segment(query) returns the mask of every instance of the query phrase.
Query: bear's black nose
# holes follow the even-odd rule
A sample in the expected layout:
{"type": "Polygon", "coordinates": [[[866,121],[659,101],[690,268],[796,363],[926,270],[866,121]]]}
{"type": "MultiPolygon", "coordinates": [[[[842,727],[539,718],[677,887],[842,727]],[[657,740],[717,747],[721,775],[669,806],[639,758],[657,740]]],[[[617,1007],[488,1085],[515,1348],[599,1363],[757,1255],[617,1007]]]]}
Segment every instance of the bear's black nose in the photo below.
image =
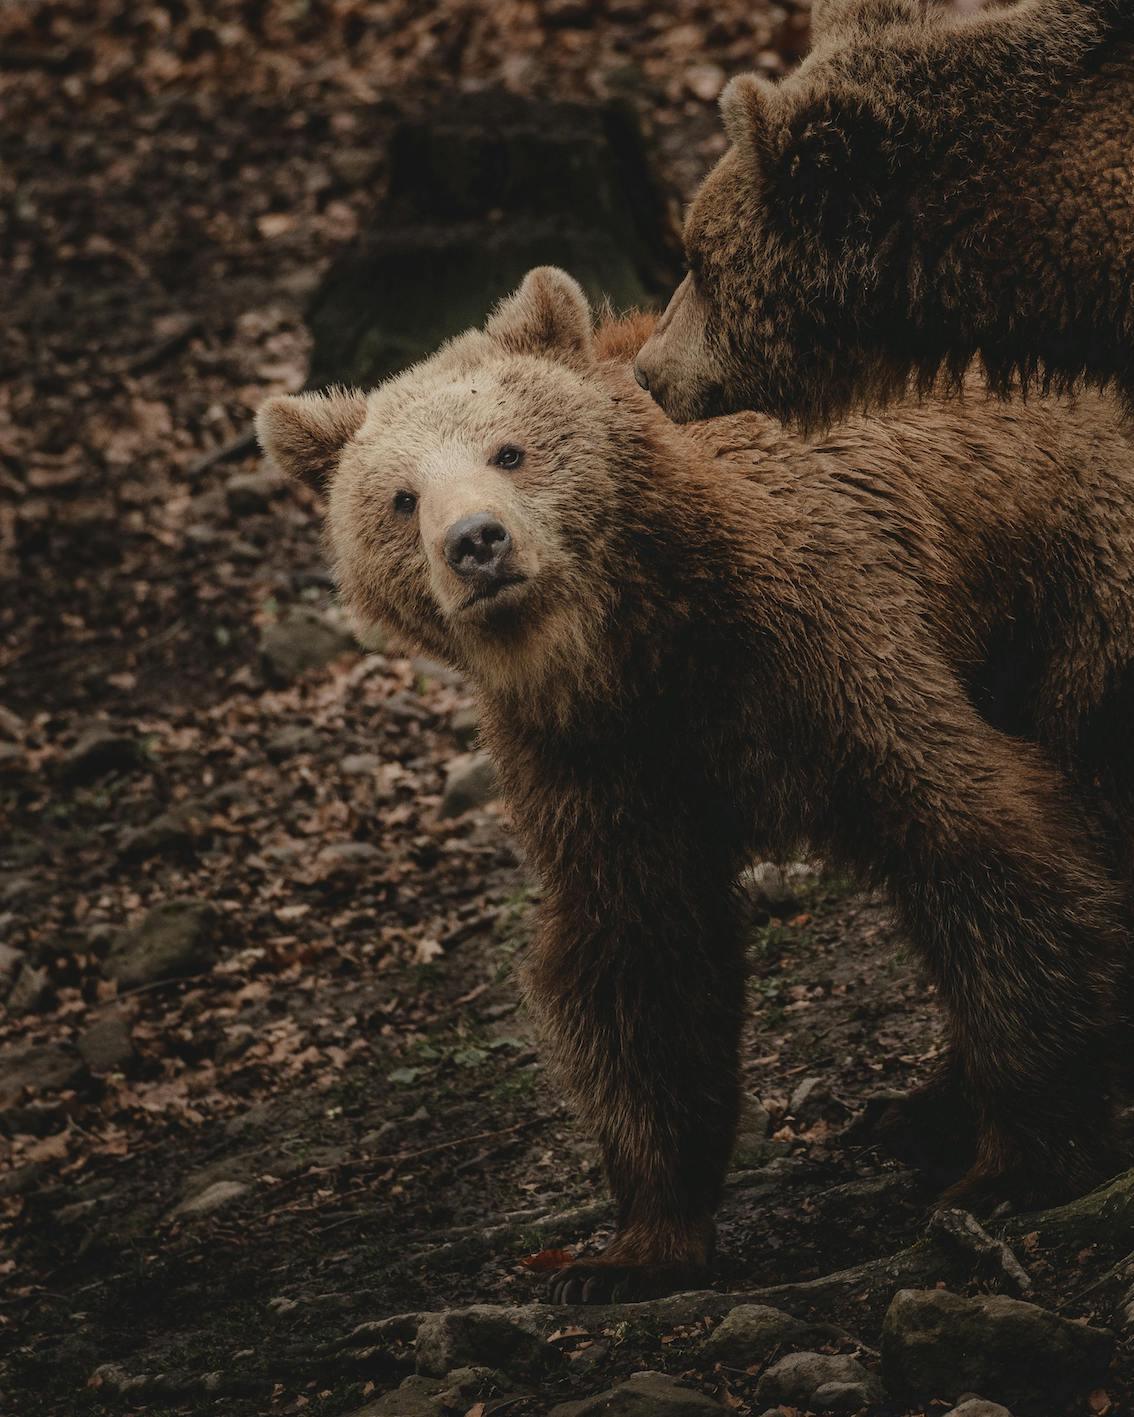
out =
{"type": "Polygon", "coordinates": [[[511,536],[503,524],[486,513],[463,518],[452,525],[445,534],[443,547],[446,560],[455,572],[465,578],[476,578],[486,582],[497,580],[502,576],[512,545],[511,536]]]}
{"type": "Polygon", "coordinates": [[[640,363],[635,362],[634,367],[634,375],[637,382],[642,389],[649,392],[649,380],[648,376],[640,363]]]}

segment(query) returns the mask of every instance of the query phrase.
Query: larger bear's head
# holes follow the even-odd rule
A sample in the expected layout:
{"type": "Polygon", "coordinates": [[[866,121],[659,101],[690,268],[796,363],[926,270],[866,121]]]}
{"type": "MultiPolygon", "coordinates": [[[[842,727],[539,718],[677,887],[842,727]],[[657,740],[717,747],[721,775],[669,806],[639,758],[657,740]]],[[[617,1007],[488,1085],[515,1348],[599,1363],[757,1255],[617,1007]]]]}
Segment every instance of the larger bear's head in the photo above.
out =
{"type": "Polygon", "coordinates": [[[1057,101],[1067,74],[1099,39],[1106,2],[1049,7],[1019,3],[966,15],[959,8],[911,0],[824,0],[813,7],[814,48],[800,67],[777,84],[751,74],[735,77],[721,96],[722,117],[731,145],[708,176],[687,213],[685,241],[689,272],[639,357],[639,376],[672,418],[683,421],[748,408],[804,425],[821,425],[904,392],[911,374],[926,388],[942,367],[959,377],[979,340],[964,321],[971,287],[980,287],[983,253],[978,223],[998,188],[1002,158],[1057,101]]]}
{"type": "MultiPolygon", "coordinates": [[[[483,331],[470,331],[370,393],[340,391],[271,398],[256,421],[261,444],[280,468],[325,492],[328,548],[343,600],[362,627],[383,626],[470,672],[487,687],[527,691],[551,677],[575,674],[595,647],[609,576],[614,424],[610,381],[600,376],[589,308],[579,284],[557,268],[538,268],[494,312],[483,331]]],[[[628,362],[620,376],[634,401],[649,409],[629,375],[628,362]]]]}

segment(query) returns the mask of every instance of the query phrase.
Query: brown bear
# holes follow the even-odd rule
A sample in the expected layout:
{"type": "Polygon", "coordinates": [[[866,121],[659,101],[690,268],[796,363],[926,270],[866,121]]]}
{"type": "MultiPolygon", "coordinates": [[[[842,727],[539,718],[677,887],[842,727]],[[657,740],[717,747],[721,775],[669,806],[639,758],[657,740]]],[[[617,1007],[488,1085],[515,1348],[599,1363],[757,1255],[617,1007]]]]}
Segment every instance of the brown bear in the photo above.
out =
{"type": "Polygon", "coordinates": [[[963,17],[911,0],[829,0],[817,11],[814,47],[799,69],[777,85],[750,75],[734,78],[720,101],[731,146],[706,179],[687,215],[685,238],[689,272],[638,359],[639,378],[678,421],[750,407],[812,429],[903,393],[913,382],[924,394],[943,373],[957,382],[977,355],[992,389],[1116,384],[1130,409],[1134,395],[1134,51],[1131,1],[1032,0],[963,17]]]}
{"type": "Polygon", "coordinates": [[[372,392],[271,398],[258,416],[261,443],[279,466],[327,490],[327,540],[342,598],[362,625],[383,624],[468,673],[478,690],[485,738],[543,895],[527,967],[527,992],[580,1107],[599,1136],[619,1216],[610,1248],[559,1276],[559,1295],[597,1301],[622,1284],[642,1292],[685,1280],[707,1265],[738,1106],[738,1046],[744,1010],[744,915],[735,882],[755,853],[782,857],[803,843],[889,888],[949,1014],[950,1062],[930,1096],[971,1116],[976,1150],[955,1194],[966,1202],[1045,1199],[1091,1185],[1110,1164],[1110,1058],[1129,920],[1125,898],[1134,789],[1134,449],[1104,398],[1004,404],[985,395],[853,421],[814,447],[759,414],[676,427],[634,381],[627,344],[642,327],[594,333],[582,290],[560,270],[537,268],[486,323],[372,392]]]}

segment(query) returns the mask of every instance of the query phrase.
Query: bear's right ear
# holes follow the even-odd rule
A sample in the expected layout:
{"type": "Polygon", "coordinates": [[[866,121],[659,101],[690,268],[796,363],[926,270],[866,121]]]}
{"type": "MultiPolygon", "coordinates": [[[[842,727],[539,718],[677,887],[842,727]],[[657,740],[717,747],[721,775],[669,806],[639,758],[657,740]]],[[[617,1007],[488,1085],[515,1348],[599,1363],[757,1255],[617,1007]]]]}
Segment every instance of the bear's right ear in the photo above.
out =
{"type": "Polygon", "coordinates": [[[745,73],[735,76],[725,87],[720,96],[719,105],[724,127],[731,143],[739,150],[752,156],[759,162],[767,156],[776,95],[775,85],[757,75],[745,73]]]}
{"type": "Polygon", "coordinates": [[[282,472],[322,491],[333,473],[341,450],[364,422],[367,404],[365,395],[357,391],[332,388],[326,392],[278,396],[269,399],[261,406],[256,419],[256,430],[261,447],[282,472]]]}
{"type": "Polygon", "coordinates": [[[582,369],[593,362],[592,325],[590,309],[585,294],[577,281],[556,266],[536,267],[527,274],[517,292],[501,301],[486,322],[486,333],[511,353],[545,355],[582,369]]]}

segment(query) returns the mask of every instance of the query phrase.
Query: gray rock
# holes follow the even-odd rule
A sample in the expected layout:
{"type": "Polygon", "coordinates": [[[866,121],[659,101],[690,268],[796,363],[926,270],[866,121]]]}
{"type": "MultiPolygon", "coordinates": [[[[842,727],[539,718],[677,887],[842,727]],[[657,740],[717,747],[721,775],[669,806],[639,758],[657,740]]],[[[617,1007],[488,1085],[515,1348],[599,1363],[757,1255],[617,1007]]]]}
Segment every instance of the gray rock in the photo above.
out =
{"type": "Polygon", "coordinates": [[[272,501],[281,494],[285,486],[285,481],[278,473],[266,469],[255,472],[234,474],[225,485],[225,499],[229,512],[235,516],[254,515],[268,511],[272,501]]]}
{"type": "Polygon", "coordinates": [[[674,1378],[662,1373],[646,1371],[635,1374],[626,1382],[582,1400],[558,1405],[549,1412],[548,1417],[651,1417],[703,1417],[707,1414],[721,1414],[724,1409],[716,1402],[704,1394],[682,1385],[674,1378]]]}
{"type": "Polygon", "coordinates": [[[452,687],[459,686],[464,682],[462,675],[457,671],[440,662],[425,656],[415,656],[410,660],[411,667],[418,679],[452,687]]]}
{"type": "Polygon", "coordinates": [[[479,716],[476,709],[470,705],[455,711],[450,720],[450,727],[455,739],[461,748],[466,751],[472,748],[477,740],[479,729],[479,716]]]}
{"type": "Polygon", "coordinates": [[[340,770],[344,776],[353,777],[368,777],[373,776],[380,772],[383,766],[383,761],[377,754],[369,753],[347,755],[341,760],[340,770]]]}
{"type": "Polygon", "coordinates": [[[217,1180],[202,1191],[180,1203],[174,1210],[173,1215],[194,1217],[205,1216],[215,1213],[247,1194],[251,1189],[247,1184],[233,1180],[217,1180]]]}
{"type": "Polygon", "coordinates": [[[151,909],[139,923],[116,937],[104,966],[106,973],[125,988],[185,977],[210,969],[216,958],[217,913],[209,903],[179,898],[151,909]]]}
{"type": "Polygon", "coordinates": [[[46,968],[33,965],[26,960],[20,967],[7,999],[8,1010],[13,1014],[23,1014],[42,1011],[48,1006],[53,996],[49,973],[46,968]]]}
{"type": "Polygon", "coordinates": [[[744,1304],[731,1310],[701,1344],[701,1352],[713,1361],[740,1368],[756,1365],[762,1367],[785,1350],[811,1347],[841,1336],[840,1331],[830,1326],[811,1323],[769,1306],[744,1304]]]}
{"type": "Polygon", "coordinates": [[[810,1408],[816,1413],[858,1413],[880,1396],[880,1387],[869,1389],[862,1381],[850,1382],[835,1382],[825,1383],[815,1390],[810,1399],[810,1408]]]}
{"type": "Polygon", "coordinates": [[[280,762],[298,755],[317,751],[322,745],[321,735],[314,728],[300,724],[290,724],[272,735],[265,744],[265,750],[269,759],[274,762],[280,762]]]}
{"type": "Polygon", "coordinates": [[[498,782],[495,767],[490,758],[484,753],[466,753],[452,759],[446,767],[446,782],[438,815],[442,818],[451,818],[491,802],[498,796],[498,782]]]}
{"type": "Polygon", "coordinates": [[[542,1338],[501,1316],[474,1308],[429,1314],[418,1328],[415,1347],[415,1368],[420,1375],[439,1377],[453,1369],[476,1363],[492,1365],[517,1376],[542,1374],[564,1362],[562,1355],[542,1338]]]}
{"type": "Polygon", "coordinates": [[[1002,1405],[975,1396],[964,1398],[959,1405],[943,1416],[945,1417],[1012,1417],[1010,1411],[1002,1405]]]}
{"type": "Polygon", "coordinates": [[[121,1013],[113,1013],[89,1025],[79,1037],[77,1043],[78,1051],[91,1072],[96,1074],[107,1073],[122,1069],[132,1058],[134,1051],[128,1017],[121,1013]]]}
{"type": "Polygon", "coordinates": [[[126,860],[142,860],[157,856],[174,856],[183,854],[192,847],[192,835],[185,823],[172,813],[162,813],[147,823],[124,834],[120,844],[120,854],[126,860]]]}
{"type": "Polygon", "coordinates": [[[883,1377],[893,1398],[918,1402],[936,1397],[955,1401],[963,1394],[979,1391],[1030,1411],[1049,1412],[1062,1397],[1074,1395],[1105,1374],[1114,1342],[1110,1332],[1071,1322],[1039,1306],[1003,1296],[960,1297],[943,1290],[906,1290],[896,1293],[883,1322],[881,1346],[883,1377]]]}
{"type": "Polygon", "coordinates": [[[481,1388],[498,1377],[491,1369],[470,1366],[453,1370],[442,1377],[415,1375],[408,1378],[395,1390],[351,1413],[347,1417],[451,1417],[454,1413],[467,1411],[481,1388]]]}
{"type": "Polygon", "coordinates": [[[69,1048],[53,1045],[30,1045],[6,1049],[0,1053],[0,1111],[6,1111],[18,1104],[27,1088],[41,1094],[57,1092],[75,1085],[83,1076],[83,1065],[79,1056],[69,1048]]]}
{"type": "Polygon", "coordinates": [[[349,147],[337,149],[329,154],[329,162],[332,170],[342,183],[349,187],[360,187],[368,184],[377,174],[381,166],[381,154],[374,148],[349,147]]]}
{"type": "Polygon", "coordinates": [[[766,910],[775,915],[782,915],[796,910],[801,906],[805,892],[817,882],[819,873],[814,866],[800,862],[783,865],[766,861],[755,865],[741,875],[741,882],[754,906],[766,910]]]}
{"type": "Polygon", "coordinates": [[[349,841],[328,844],[317,853],[316,862],[319,868],[326,874],[358,872],[374,866],[381,858],[382,852],[371,843],[349,841]]]}
{"type": "Polygon", "coordinates": [[[320,611],[309,605],[290,608],[280,620],[263,631],[260,645],[262,665],[267,678],[277,684],[285,684],[309,670],[321,667],[350,651],[357,651],[357,644],[340,615],[333,611],[320,611]]]}
{"type": "Polygon", "coordinates": [[[761,1101],[753,1096],[746,1096],[743,1100],[732,1157],[733,1168],[750,1168],[761,1167],[784,1149],[785,1144],[771,1140],[769,1134],[771,1127],[771,1115],[761,1101]]]}
{"type": "Polygon", "coordinates": [[[829,1355],[812,1352],[799,1352],[787,1356],[774,1363],[761,1377],[756,1390],[756,1400],[817,1411],[851,1411],[881,1400],[882,1388],[878,1378],[856,1360],[847,1356],[829,1355]],[[821,1407],[819,1395],[825,1392],[828,1399],[836,1403],[845,1403],[852,1390],[855,1400],[852,1406],[821,1407]]]}
{"type": "Polygon", "coordinates": [[[61,775],[66,783],[73,786],[85,785],[111,774],[133,772],[144,766],[145,758],[137,738],[116,732],[105,726],[98,726],[85,733],[63,759],[61,775]]]}

